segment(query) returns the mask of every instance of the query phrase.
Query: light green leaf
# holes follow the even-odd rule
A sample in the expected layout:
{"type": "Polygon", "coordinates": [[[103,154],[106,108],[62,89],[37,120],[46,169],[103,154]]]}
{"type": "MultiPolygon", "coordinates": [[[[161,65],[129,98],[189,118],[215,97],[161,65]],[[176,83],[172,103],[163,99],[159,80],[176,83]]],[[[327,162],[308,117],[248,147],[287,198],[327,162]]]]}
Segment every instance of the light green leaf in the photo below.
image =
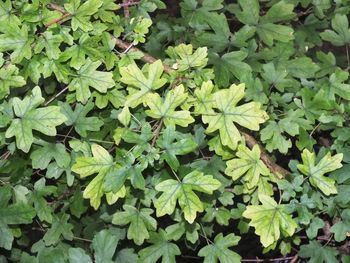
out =
{"type": "Polygon", "coordinates": [[[333,156],[328,152],[315,166],[315,160],[316,156],[314,152],[311,152],[306,149],[304,149],[301,156],[302,158],[303,164],[298,164],[297,167],[302,173],[308,177],[311,184],[315,187],[319,189],[326,195],[335,194],[337,193],[337,189],[335,185],[335,180],[331,178],[324,176],[325,174],[340,168],[343,167],[341,163],[343,158],[343,154],[341,153],[337,154],[333,156]]]}
{"type": "Polygon", "coordinates": [[[276,203],[271,197],[262,194],[258,196],[261,203],[261,205],[248,205],[242,215],[246,218],[251,219],[249,225],[255,227],[255,233],[260,236],[260,240],[263,246],[267,247],[273,244],[279,240],[281,234],[286,237],[293,235],[297,227],[297,225],[291,216],[284,209],[284,205],[276,203]]]}
{"type": "Polygon", "coordinates": [[[168,238],[164,230],[160,229],[159,233],[152,232],[149,241],[152,245],[149,246],[139,251],[140,258],[138,263],[156,263],[161,257],[162,259],[161,263],[176,263],[176,258],[175,260],[176,255],[180,255],[181,254],[180,250],[176,244],[170,243],[168,238]]]}
{"type": "Polygon", "coordinates": [[[72,17],[71,21],[72,29],[75,31],[79,28],[86,32],[94,29],[93,26],[90,21],[90,16],[96,13],[103,3],[103,1],[97,0],[88,0],[81,4],[80,0],[73,0],[69,3],[64,4],[65,9],[70,13],[72,17]]]}
{"type": "Polygon", "coordinates": [[[153,212],[153,210],[148,208],[136,209],[135,207],[128,205],[123,206],[124,211],[115,213],[113,217],[112,223],[118,225],[123,225],[130,224],[128,228],[127,238],[134,240],[134,243],[141,246],[144,242],[144,240],[149,238],[149,230],[155,231],[157,227],[157,222],[154,218],[150,216],[153,212]]]}
{"type": "Polygon", "coordinates": [[[134,108],[140,104],[148,101],[148,96],[154,91],[162,87],[168,81],[164,78],[161,78],[163,71],[163,65],[160,59],[149,65],[148,72],[148,78],[146,78],[144,74],[138,67],[135,63],[132,63],[126,67],[120,68],[121,77],[120,81],[132,87],[127,98],[125,105],[134,108]]]}
{"type": "Polygon", "coordinates": [[[146,114],[151,117],[157,119],[162,119],[165,126],[174,128],[177,125],[184,127],[187,127],[191,123],[195,121],[188,110],[176,110],[176,108],[181,106],[188,98],[188,94],[184,92],[184,88],[182,84],[167,92],[164,101],[157,92],[149,95],[146,104],[150,109],[145,111],[146,114]]]}
{"type": "Polygon", "coordinates": [[[128,126],[130,122],[131,118],[131,115],[128,107],[126,105],[118,115],[118,119],[124,126],[128,126]]]}
{"type": "Polygon", "coordinates": [[[265,122],[268,118],[266,112],[260,109],[260,104],[256,102],[251,102],[237,106],[237,104],[244,96],[245,85],[241,84],[237,86],[233,84],[229,89],[222,89],[213,94],[213,98],[215,101],[212,112],[207,114],[202,114],[202,121],[208,125],[206,132],[211,133],[219,129],[219,132],[222,144],[234,150],[241,139],[240,133],[234,124],[235,122],[244,127],[253,130],[259,130],[259,124],[265,122]]]}
{"type": "Polygon", "coordinates": [[[92,261],[90,257],[86,253],[83,249],[79,248],[75,248],[71,247],[68,251],[69,263],[82,263],[80,262],[88,263],[92,263],[92,261]]]}
{"type": "Polygon", "coordinates": [[[221,232],[215,238],[213,243],[211,243],[200,249],[197,256],[204,257],[204,263],[215,263],[219,262],[224,263],[237,263],[241,262],[241,258],[239,254],[229,249],[229,247],[237,245],[240,239],[241,238],[232,234],[228,234],[225,238],[221,232]]]}
{"type": "Polygon", "coordinates": [[[266,166],[260,159],[261,152],[259,146],[255,145],[251,151],[245,145],[239,145],[236,154],[237,158],[231,160],[226,163],[227,165],[225,172],[228,176],[231,176],[233,180],[236,180],[243,176],[243,180],[246,185],[249,189],[255,188],[258,184],[260,176],[263,175],[268,176],[270,173],[269,169],[266,166]]]}
{"type": "Polygon", "coordinates": [[[187,44],[181,44],[173,48],[173,52],[175,52],[179,57],[179,59],[177,59],[177,65],[174,67],[180,71],[185,71],[191,68],[202,68],[206,65],[208,61],[207,54],[207,48],[205,47],[199,48],[194,52],[193,53],[193,48],[191,44],[185,45],[187,44]]]}
{"type": "Polygon", "coordinates": [[[32,55],[32,50],[31,45],[34,39],[33,37],[28,36],[28,27],[24,24],[21,29],[17,26],[13,25],[12,26],[8,26],[4,28],[5,34],[0,34],[0,52],[8,51],[12,51],[10,56],[13,63],[17,63],[22,62],[23,58],[30,59],[32,55]]]}
{"type": "Polygon", "coordinates": [[[170,215],[174,212],[177,200],[181,208],[184,213],[184,217],[189,223],[193,223],[196,217],[197,212],[203,212],[204,208],[202,203],[198,196],[193,192],[195,191],[204,192],[202,193],[212,194],[212,192],[220,187],[221,183],[210,175],[205,175],[198,171],[193,171],[185,176],[182,181],[170,179],[164,181],[156,185],[156,190],[163,192],[161,196],[155,201],[156,213],[158,217],[168,214],[170,215]]]}
{"type": "Polygon", "coordinates": [[[64,39],[63,38],[60,34],[53,35],[51,31],[45,31],[36,43],[35,48],[34,47],[35,54],[42,53],[42,50],[45,49],[47,57],[50,59],[58,59],[60,55],[61,51],[59,47],[61,43],[62,43],[64,39]]]}
{"type": "Polygon", "coordinates": [[[98,61],[94,62],[89,59],[87,59],[85,64],[79,69],[75,78],[73,78],[69,85],[69,90],[76,91],[76,95],[77,101],[81,102],[85,104],[91,96],[91,93],[89,87],[92,87],[98,91],[102,93],[106,93],[108,89],[112,88],[116,85],[113,79],[113,73],[109,72],[100,71],[96,70],[102,63],[98,61]]]}
{"type": "Polygon", "coordinates": [[[26,83],[25,79],[22,76],[18,75],[18,68],[15,66],[10,64],[10,65],[5,66],[0,68],[0,99],[5,98],[10,92],[10,88],[14,87],[15,88],[24,86],[26,83]]]}
{"type": "Polygon", "coordinates": [[[18,148],[27,153],[31,147],[34,140],[33,133],[33,129],[49,136],[56,136],[56,127],[62,124],[67,119],[60,111],[60,106],[50,106],[39,108],[37,108],[44,100],[41,95],[41,91],[39,87],[35,87],[32,91],[32,95],[26,96],[22,101],[18,98],[14,98],[12,102],[14,111],[17,118],[13,119],[10,126],[5,133],[6,138],[16,137],[16,144],[18,148]]]}
{"type": "Polygon", "coordinates": [[[4,25],[11,25],[11,26],[20,24],[20,21],[18,17],[14,14],[14,10],[12,7],[12,2],[11,0],[7,0],[5,1],[1,1],[0,4],[0,23],[4,25]]]}

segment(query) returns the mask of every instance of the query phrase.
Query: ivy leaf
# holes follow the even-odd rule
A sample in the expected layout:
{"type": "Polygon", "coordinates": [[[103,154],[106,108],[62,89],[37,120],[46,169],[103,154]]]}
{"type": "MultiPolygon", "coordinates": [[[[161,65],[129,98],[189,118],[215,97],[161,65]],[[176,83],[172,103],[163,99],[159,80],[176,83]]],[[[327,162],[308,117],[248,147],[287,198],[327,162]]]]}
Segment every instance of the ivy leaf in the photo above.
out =
{"type": "Polygon", "coordinates": [[[255,227],[255,233],[260,236],[260,240],[263,246],[267,247],[275,243],[280,237],[281,231],[283,236],[292,236],[297,228],[297,225],[291,216],[286,212],[284,208],[285,206],[281,204],[277,204],[272,198],[266,195],[260,194],[259,199],[262,204],[260,205],[251,205],[247,206],[245,211],[243,212],[242,216],[246,218],[251,219],[249,225],[255,227]]]}
{"type": "Polygon", "coordinates": [[[70,155],[70,154],[66,152],[66,147],[62,144],[56,144],[48,143],[39,149],[37,149],[31,153],[30,157],[32,160],[32,167],[35,169],[39,169],[43,170],[47,168],[51,160],[54,159],[59,167],[63,168],[67,168],[69,165],[71,160],[70,155]]]}
{"type": "MultiPolygon", "coordinates": [[[[91,145],[92,157],[77,157],[76,162],[72,167],[72,171],[77,173],[83,178],[91,175],[96,173],[98,174],[88,185],[85,189],[83,195],[84,198],[90,198],[90,204],[97,210],[100,205],[102,196],[106,193],[103,186],[105,177],[110,170],[115,168],[115,163],[112,157],[106,149],[96,144],[91,145]]],[[[117,193],[106,192],[107,202],[110,204],[115,202],[119,197],[124,197],[126,192],[125,191],[124,185],[117,193]]]]}
{"type": "Polygon", "coordinates": [[[73,234],[72,229],[73,231],[73,225],[69,223],[68,222],[68,221],[70,217],[68,214],[63,214],[60,216],[56,216],[55,214],[51,228],[46,232],[43,238],[44,241],[47,246],[53,245],[57,243],[60,239],[61,235],[62,236],[67,240],[73,240],[74,235],[73,234]]]}
{"type": "Polygon", "coordinates": [[[224,237],[222,232],[215,237],[214,242],[200,249],[197,256],[204,257],[204,263],[217,263],[218,261],[222,263],[230,263],[241,262],[241,257],[236,253],[230,250],[229,247],[237,245],[240,239],[240,237],[233,235],[235,234],[230,234],[224,237]]]}
{"type": "Polygon", "coordinates": [[[60,111],[60,107],[56,106],[49,106],[40,108],[36,108],[45,101],[41,94],[41,90],[39,87],[35,87],[32,91],[32,95],[26,96],[22,101],[18,98],[14,98],[12,102],[14,111],[17,118],[13,119],[5,134],[6,138],[16,137],[16,144],[18,148],[27,153],[29,150],[34,140],[33,133],[33,129],[49,136],[56,136],[56,129],[55,127],[60,125],[67,119],[60,111]]]}
{"type": "Polygon", "coordinates": [[[128,228],[127,238],[134,240],[134,243],[141,246],[144,242],[144,240],[149,238],[149,230],[155,231],[157,226],[157,222],[154,218],[150,216],[153,212],[153,210],[148,208],[136,209],[135,207],[128,205],[123,205],[124,212],[118,212],[114,214],[112,222],[113,224],[122,225],[130,224],[128,228]]]}
{"type": "Polygon", "coordinates": [[[108,89],[113,87],[116,85],[113,79],[113,74],[110,72],[97,71],[96,69],[102,64],[98,61],[94,62],[88,58],[83,66],[79,69],[75,78],[73,78],[68,87],[70,91],[76,91],[76,95],[77,101],[81,102],[85,104],[91,96],[91,93],[89,87],[92,87],[98,91],[102,93],[106,93],[108,89]]]}
{"type": "Polygon", "coordinates": [[[10,65],[5,66],[0,68],[0,99],[2,99],[6,97],[10,92],[10,88],[14,87],[15,88],[24,86],[26,83],[25,79],[22,76],[18,75],[18,68],[15,66],[10,64],[10,65]]]}
{"type": "Polygon", "coordinates": [[[180,85],[171,90],[167,92],[165,99],[163,101],[158,93],[154,93],[149,95],[146,103],[150,109],[145,111],[146,114],[151,117],[157,119],[162,119],[165,126],[170,127],[174,127],[177,125],[184,127],[187,127],[191,123],[195,121],[188,110],[176,110],[176,108],[182,105],[188,98],[188,94],[184,92],[184,86],[180,85]]]}
{"type": "Polygon", "coordinates": [[[236,149],[238,143],[241,139],[240,133],[234,124],[235,122],[242,126],[252,130],[259,130],[259,124],[265,122],[268,118],[266,112],[260,109],[260,104],[256,102],[251,102],[238,106],[237,103],[244,97],[245,91],[244,93],[245,85],[241,84],[237,86],[233,84],[229,89],[222,89],[213,94],[213,98],[215,102],[212,111],[207,114],[202,114],[202,121],[208,125],[206,132],[211,133],[217,130],[219,130],[220,137],[222,145],[227,146],[232,149],[236,149]]]}
{"type": "Polygon", "coordinates": [[[157,146],[164,150],[160,157],[160,161],[165,160],[169,165],[175,171],[179,168],[180,164],[176,156],[179,155],[184,155],[193,152],[197,147],[197,145],[193,138],[190,134],[182,134],[177,132],[171,127],[165,129],[161,137],[157,141],[157,146]]]}
{"type": "Polygon", "coordinates": [[[306,245],[302,245],[298,254],[301,258],[310,258],[308,262],[311,263],[338,263],[337,255],[340,253],[334,248],[330,247],[321,245],[319,242],[315,241],[311,241],[306,245]]]}
{"type": "Polygon", "coordinates": [[[341,153],[337,154],[333,156],[328,152],[315,166],[315,160],[316,156],[314,152],[311,152],[306,149],[304,149],[301,156],[302,158],[303,164],[298,164],[297,167],[302,173],[308,177],[311,184],[315,187],[321,190],[324,194],[328,196],[331,194],[337,194],[337,189],[335,185],[335,180],[331,178],[324,176],[327,173],[333,171],[342,167],[341,162],[343,158],[343,154],[341,153]]]}
{"type": "Polygon", "coordinates": [[[94,104],[90,101],[85,105],[78,103],[76,105],[74,111],[73,111],[68,103],[59,103],[61,108],[61,112],[66,116],[67,120],[65,121],[65,125],[69,126],[73,126],[76,132],[83,137],[87,137],[87,131],[99,131],[104,122],[97,117],[87,117],[87,114],[94,108],[94,104]]]}
{"type": "Polygon", "coordinates": [[[69,3],[64,4],[65,9],[72,15],[71,23],[73,31],[75,31],[79,28],[86,32],[94,29],[93,26],[89,20],[90,20],[90,16],[96,13],[101,5],[103,4],[103,2],[99,0],[89,0],[81,4],[80,0],[73,0],[69,3]]]}
{"type": "Polygon", "coordinates": [[[158,217],[168,214],[170,215],[174,212],[177,200],[181,208],[184,213],[184,217],[189,223],[193,223],[196,217],[197,212],[203,212],[204,208],[202,203],[198,196],[193,192],[195,191],[204,192],[202,193],[212,194],[212,192],[220,187],[221,183],[210,175],[205,175],[198,171],[193,171],[185,176],[182,181],[178,180],[170,179],[164,181],[156,185],[155,190],[163,192],[161,196],[155,201],[156,213],[158,217]]]}
{"type": "Polygon", "coordinates": [[[0,23],[2,23],[4,25],[11,25],[11,26],[20,24],[20,19],[14,14],[13,13],[14,9],[12,7],[12,1],[8,0],[4,1],[1,1],[0,4],[0,23]]]}
{"type": "Polygon", "coordinates": [[[114,235],[108,230],[105,229],[97,233],[94,237],[92,242],[92,246],[94,250],[95,254],[94,253],[96,263],[112,263],[113,261],[112,259],[116,249],[119,240],[118,236],[114,235]]]}
{"type": "Polygon", "coordinates": [[[334,31],[328,29],[321,33],[320,34],[321,38],[326,41],[331,42],[333,45],[338,46],[343,46],[350,43],[350,32],[348,19],[346,15],[338,14],[336,14],[332,20],[331,23],[332,27],[334,31]]]}
{"type": "Polygon", "coordinates": [[[251,189],[258,185],[260,175],[268,176],[270,173],[269,169],[266,166],[260,159],[261,152],[259,146],[255,145],[251,151],[245,145],[239,145],[237,151],[236,156],[239,157],[231,160],[226,163],[227,165],[225,172],[228,176],[231,176],[233,180],[236,180],[243,176],[244,176],[243,180],[248,188],[251,189]]]}
{"type": "Polygon", "coordinates": [[[151,232],[150,238],[148,241],[153,245],[147,246],[149,247],[144,248],[139,252],[140,258],[138,262],[147,263],[156,263],[162,257],[162,263],[176,263],[175,256],[181,254],[180,250],[176,244],[170,243],[164,230],[160,229],[159,233],[151,232]]]}
{"type": "Polygon", "coordinates": [[[120,68],[121,77],[120,81],[128,85],[132,86],[126,100],[125,106],[129,106],[134,108],[140,104],[148,101],[148,96],[154,91],[162,87],[168,81],[164,78],[161,78],[163,71],[163,65],[161,61],[157,60],[149,66],[148,71],[148,78],[146,78],[142,71],[139,69],[135,63],[132,63],[126,67],[120,68]]]}
{"type": "Polygon", "coordinates": [[[31,45],[35,38],[28,36],[28,27],[24,24],[21,29],[17,26],[12,25],[12,26],[9,25],[1,29],[5,33],[0,35],[0,52],[8,51],[12,51],[10,58],[13,63],[17,63],[22,62],[23,58],[30,59],[32,55],[32,50],[31,45]]]}

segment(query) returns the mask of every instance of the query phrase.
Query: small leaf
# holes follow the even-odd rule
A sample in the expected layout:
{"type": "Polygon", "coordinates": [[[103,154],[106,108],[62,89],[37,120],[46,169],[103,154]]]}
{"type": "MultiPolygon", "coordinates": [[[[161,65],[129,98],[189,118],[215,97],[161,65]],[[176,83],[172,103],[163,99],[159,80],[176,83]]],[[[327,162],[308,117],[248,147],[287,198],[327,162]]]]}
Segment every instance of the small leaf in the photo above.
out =
{"type": "Polygon", "coordinates": [[[102,230],[95,235],[92,242],[92,246],[94,250],[95,254],[94,253],[95,261],[97,263],[113,263],[112,259],[116,249],[119,240],[118,236],[114,235],[108,230],[102,230]]]}

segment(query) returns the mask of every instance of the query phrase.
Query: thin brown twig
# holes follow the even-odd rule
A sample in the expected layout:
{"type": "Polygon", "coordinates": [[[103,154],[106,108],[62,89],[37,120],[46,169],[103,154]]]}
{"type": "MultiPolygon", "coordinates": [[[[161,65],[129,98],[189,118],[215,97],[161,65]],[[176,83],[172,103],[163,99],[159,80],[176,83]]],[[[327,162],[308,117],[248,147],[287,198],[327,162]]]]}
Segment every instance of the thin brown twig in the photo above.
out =
{"type": "Polygon", "coordinates": [[[295,258],[295,256],[290,256],[288,257],[283,257],[268,259],[258,259],[260,258],[252,259],[241,259],[241,262],[276,262],[284,260],[291,260],[295,258]]]}
{"type": "Polygon", "coordinates": [[[52,25],[62,23],[65,19],[71,15],[70,13],[64,13],[62,16],[56,19],[54,19],[46,24],[46,26],[45,24],[46,28],[50,27],[52,25]]]}
{"type": "Polygon", "coordinates": [[[67,86],[59,92],[48,100],[44,105],[45,106],[47,106],[49,104],[58,97],[65,92],[68,88],[68,86],[67,86]]]}
{"type": "Polygon", "coordinates": [[[123,6],[122,6],[124,11],[124,15],[127,19],[128,18],[130,17],[129,4],[129,0],[123,0],[123,6]]]}

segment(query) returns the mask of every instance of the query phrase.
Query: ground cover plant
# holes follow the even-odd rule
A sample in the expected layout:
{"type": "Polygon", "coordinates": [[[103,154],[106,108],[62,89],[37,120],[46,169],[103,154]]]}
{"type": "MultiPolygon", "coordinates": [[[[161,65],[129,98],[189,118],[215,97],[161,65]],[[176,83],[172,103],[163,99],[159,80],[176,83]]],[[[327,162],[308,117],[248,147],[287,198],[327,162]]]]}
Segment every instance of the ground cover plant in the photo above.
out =
{"type": "Polygon", "coordinates": [[[180,1],[46,0],[0,0],[0,262],[43,263],[83,262],[110,263],[203,262],[207,263],[262,262],[350,262],[350,144],[349,24],[350,2],[345,0],[184,0],[180,1]]]}

